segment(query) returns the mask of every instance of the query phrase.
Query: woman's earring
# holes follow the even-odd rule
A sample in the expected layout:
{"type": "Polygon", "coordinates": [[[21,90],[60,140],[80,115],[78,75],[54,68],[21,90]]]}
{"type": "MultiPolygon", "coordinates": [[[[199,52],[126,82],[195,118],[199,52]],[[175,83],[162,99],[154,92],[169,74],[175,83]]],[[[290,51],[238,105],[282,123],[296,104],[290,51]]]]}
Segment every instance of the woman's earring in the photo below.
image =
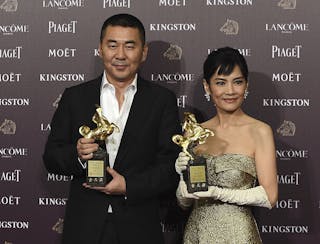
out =
{"type": "Polygon", "coordinates": [[[247,89],[246,89],[244,93],[244,99],[246,99],[249,93],[247,89]]]}
{"type": "Polygon", "coordinates": [[[211,97],[210,99],[210,94],[206,93],[204,95],[207,101],[210,101],[211,97]]]}

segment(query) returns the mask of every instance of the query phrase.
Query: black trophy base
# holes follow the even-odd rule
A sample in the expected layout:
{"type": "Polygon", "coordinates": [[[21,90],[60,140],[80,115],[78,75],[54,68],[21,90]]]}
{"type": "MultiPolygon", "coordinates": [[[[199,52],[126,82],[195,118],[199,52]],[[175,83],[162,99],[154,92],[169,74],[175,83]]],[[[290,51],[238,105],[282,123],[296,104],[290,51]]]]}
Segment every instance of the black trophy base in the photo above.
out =
{"type": "Polygon", "coordinates": [[[105,149],[99,148],[97,152],[94,152],[93,157],[93,158],[87,161],[87,164],[86,183],[91,186],[98,186],[102,187],[106,185],[111,179],[112,177],[108,174],[106,170],[107,166],[109,166],[108,154],[107,153],[105,149]]]}
{"type": "Polygon", "coordinates": [[[206,159],[202,157],[198,157],[194,159],[196,160],[190,160],[188,164],[187,168],[183,175],[184,180],[186,183],[188,192],[191,193],[201,191],[207,191],[208,189],[207,176],[207,170],[206,159]]]}

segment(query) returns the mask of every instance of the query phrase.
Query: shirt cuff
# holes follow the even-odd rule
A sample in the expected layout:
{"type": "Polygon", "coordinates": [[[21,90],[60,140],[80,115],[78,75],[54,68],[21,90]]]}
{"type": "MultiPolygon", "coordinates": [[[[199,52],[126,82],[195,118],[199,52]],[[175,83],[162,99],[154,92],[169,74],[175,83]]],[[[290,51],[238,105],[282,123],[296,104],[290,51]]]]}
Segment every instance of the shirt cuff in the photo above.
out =
{"type": "Polygon", "coordinates": [[[87,165],[87,161],[82,161],[78,156],[78,161],[84,170],[85,168],[86,170],[87,165]]]}

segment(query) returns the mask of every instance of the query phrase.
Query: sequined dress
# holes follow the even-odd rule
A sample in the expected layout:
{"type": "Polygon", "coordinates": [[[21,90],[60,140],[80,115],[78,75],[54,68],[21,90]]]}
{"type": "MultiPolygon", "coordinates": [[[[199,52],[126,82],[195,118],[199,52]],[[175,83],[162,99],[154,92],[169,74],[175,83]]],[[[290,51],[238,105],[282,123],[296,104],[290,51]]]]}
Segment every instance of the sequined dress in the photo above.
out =
{"type": "MultiPolygon", "coordinates": [[[[208,198],[209,199],[201,199],[196,201],[193,209],[186,225],[184,237],[184,244],[253,244],[262,243],[257,226],[256,222],[252,214],[250,206],[243,206],[232,204],[222,202],[208,198]]],[[[207,160],[208,176],[208,184],[231,189],[247,189],[255,186],[256,179],[256,172],[254,159],[248,156],[237,154],[224,154],[217,156],[205,156],[207,160]]]]}

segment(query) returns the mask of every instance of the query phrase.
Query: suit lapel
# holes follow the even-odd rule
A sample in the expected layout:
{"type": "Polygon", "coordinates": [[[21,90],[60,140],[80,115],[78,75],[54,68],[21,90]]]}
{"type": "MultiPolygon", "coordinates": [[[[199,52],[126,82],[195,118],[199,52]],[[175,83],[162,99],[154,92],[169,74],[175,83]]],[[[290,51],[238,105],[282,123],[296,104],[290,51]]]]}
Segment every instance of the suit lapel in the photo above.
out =
{"type": "Polygon", "coordinates": [[[129,149],[133,150],[129,145],[134,144],[138,137],[139,133],[141,133],[143,122],[147,113],[149,107],[150,109],[150,105],[145,103],[153,100],[149,97],[153,95],[150,92],[150,88],[147,82],[139,78],[137,85],[137,91],[134,98],[129,114],[119,148],[115,162],[115,167],[119,168],[118,162],[120,165],[122,160],[127,153],[129,149]]]}
{"type": "MultiPolygon", "coordinates": [[[[88,106],[92,106],[92,104],[95,105],[95,104],[100,105],[100,89],[102,80],[102,76],[99,76],[97,79],[93,80],[93,82],[89,85],[91,86],[87,88],[83,91],[84,95],[82,96],[85,96],[89,102],[88,101],[88,106]]],[[[94,109],[95,111],[95,108],[94,109]]]]}
{"type": "Polygon", "coordinates": [[[100,95],[101,77],[98,77],[98,78],[89,82],[83,86],[82,86],[79,94],[80,100],[79,104],[77,104],[78,108],[77,108],[79,116],[79,124],[80,122],[83,126],[83,123],[91,128],[93,128],[96,126],[92,120],[92,116],[94,115],[96,107],[95,105],[100,103],[100,95]]]}

